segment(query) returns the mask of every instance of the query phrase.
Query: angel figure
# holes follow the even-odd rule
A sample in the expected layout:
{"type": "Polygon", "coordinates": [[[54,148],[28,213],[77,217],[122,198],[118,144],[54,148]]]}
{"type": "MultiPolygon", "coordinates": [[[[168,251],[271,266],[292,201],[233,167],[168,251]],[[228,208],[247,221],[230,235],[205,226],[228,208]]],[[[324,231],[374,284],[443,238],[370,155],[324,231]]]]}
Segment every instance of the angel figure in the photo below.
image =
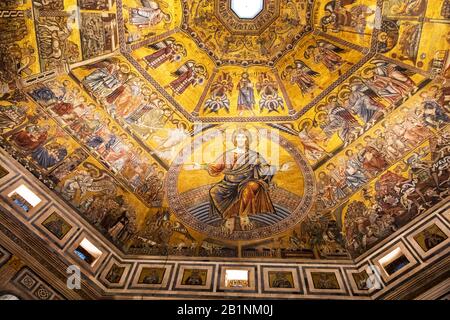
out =
{"type": "Polygon", "coordinates": [[[352,111],[352,112],[356,114],[366,123],[373,122],[380,118],[385,112],[384,107],[378,100],[380,99],[373,90],[368,87],[362,82],[357,79],[350,82],[350,89],[351,91],[348,98],[343,106],[352,111]]]}
{"type": "Polygon", "coordinates": [[[258,81],[256,85],[257,92],[261,95],[261,100],[259,101],[260,111],[261,113],[265,108],[270,112],[274,111],[279,112],[278,108],[284,109],[284,103],[283,99],[279,96],[278,91],[278,83],[274,80],[272,76],[263,71],[258,77],[258,81]]]}
{"type": "Polygon", "coordinates": [[[293,65],[287,66],[285,70],[281,76],[282,80],[290,79],[291,84],[298,85],[303,95],[312,91],[317,87],[314,78],[320,76],[320,73],[316,72],[306,65],[303,61],[299,60],[295,60],[293,65]]]}
{"type": "Polygon", "coordinates": [[[176,129],[169,129],[168,132],[167,137],[163,138],[155,135],[153,138],[158,145],[158,146],[152,154],[156,155],[162,159],[167,160],[171,160],[175,155],[176,151],[176,147],[190,136],[190,131],[189,133],[188,126],[183,122],[179,122],[176,129]]]}
{"type": "Polygon", "coordinates": [[[421,15],[424,11],[426,8],[426,1],[424,0],[394,0],[392,5],[390,9],[391,13],[397,15],[407,15],[414,16],[421,15]]]}
{"type": "Polygon", "coordinates": [[[371,9],[369,6],[361,4],[355,5],[350,8],[351,5],[355,4],[358,0],[331,0],[324,6],[325,16],[321,20],[322,29],[326,32],[329,25],[331,26],[333,32],[340,32],[343,28],[348,28],[352,29],[359,34],[364,34],[367,23],[367,18],[375,13],[375,10],[371,9]]]}
{"type": "Polygon", "coordinates": [[[140,0],[143,7],[139,8],[129,8],[129,20],[132,25],[136,25],[140,28],[151,27],[156,25],[163,21],[170,22],[171,18],[170,14],[165,13],[161,8],[161,3],[163,3],[165,8],[169,6],[162,1],[140,0]]]}
{"type": "Polygon", "coordinates": [[[333,136],[336,131],[340,139],[345,143],[349,143],[354,135],[355,128],[357,130],[360,126],[356,118],[345,108],[337,101],[332,101],[326,105],[327,112],[328,114],[325,120],[326,121],[322,121],[321,127],[325,134],[329,137],[333,136]]]}
{"type": "Polygon", "coordinates": [[[146,62],[147,66],[153,69],[156,69],[167,61],[174,62],[180,61],[183,56],[185,57],[187,54],[185,47],[180,43],[175,41],[175,39],[171,37],[163,40],[149,45],[148,48],[155,50],[155,52],[151,54],[144,57],[143,60],[146,62]]]}
{"type": "Polygon", "coordinates": [[[170,83],[167,87],[171,87],[173,94],[182,94],[190,85],[194,86],[203,84],[207,78],[208,74],[205,65],[199,64],[192,60],[189,60],[171,75],[177,78],[170,83]]]}
{"type": "Polygon", "coordinates": [[[343,59],[339,54],[347,51],[325,40],[319,40],[314,44],[308,46],[303,56],[307,59],[313,58],[314,63],[317,64],[321,63],[331,72],[338,71],[341,76],[340,68],[343,64],[348,62],[343,59]]]}
{"type": "Polygon", "coordinates": [[[380,59],[378,59],[371,62],[375,67],[371,70],[372,76],[367,85],[380,96],[386,99],[392,103],[395,103],[405,97],[410,96],[417,88],[416,84],[411,78],[414,72],[380,59]]]}
{"type": "Polygon", "coordinates": [[[300,142],[303,147],[304,153],[309,162],[313,164],[321,159],[325,156],[330,154],[317,143],[322,142],[325,146],[328,139],[326,135],[316,130],[314,130],[312,121],[307,120],[299,124],[299,128],[298,137],[300,138],[300,142]]]}
{"type": "Polygon", "coordinates": [[[399,43],[399,47],[401,54],[399,57],[401,61],[409,60],[416,63],[417,58],[420,39],[422,30],[420,25],[415,24],[407,22],[402,25],[403,31],[398,42],[399,43]]]}
{"type": "Polygon", "coordinates": [[[206,100],[204,110],[206,112],[211,112],[218,113],[220,109],[225,109],[229,114],[230,102],[227,94],[231,94],[233,89],[233,83],[232,78],[229,73],[224,72],[218,76],[217,80],[215,80],[211,87],[211,94],[210,98],[206,100]]]}

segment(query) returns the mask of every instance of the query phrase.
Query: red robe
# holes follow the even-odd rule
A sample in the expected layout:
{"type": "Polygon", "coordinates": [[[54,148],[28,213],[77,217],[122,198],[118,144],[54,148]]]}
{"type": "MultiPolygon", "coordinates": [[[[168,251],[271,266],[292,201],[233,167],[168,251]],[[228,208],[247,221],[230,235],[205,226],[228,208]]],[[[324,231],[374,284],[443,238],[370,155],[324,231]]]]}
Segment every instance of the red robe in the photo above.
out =
{"type": "Polygon", "coordinates": [[[40,146],[47,140],[48,134],[47,132],[43,132],[38,135],[37,137],[33,135],[25,130],[22,130],[13,135],[13,139],[15,143],[18,147],[27,151],[32,151],[40,146]]]}

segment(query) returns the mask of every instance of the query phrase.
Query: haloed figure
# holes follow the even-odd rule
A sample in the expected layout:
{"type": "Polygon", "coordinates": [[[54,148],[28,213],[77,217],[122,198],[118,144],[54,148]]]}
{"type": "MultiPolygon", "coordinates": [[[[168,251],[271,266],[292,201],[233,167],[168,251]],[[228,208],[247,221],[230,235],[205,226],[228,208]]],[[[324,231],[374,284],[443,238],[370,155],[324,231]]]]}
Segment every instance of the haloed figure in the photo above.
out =
{"type": "Polygon", "coordinates": [[[249,110],[254,116],[254,112],[253,110],[255,105],[254,90],[252,82],[249,78],[249,74],[245,72],[242,74],[241,79],[236,87],[239,91],[238,102],[238,106],[239,116],[243,115],[244,111],[249,110]]]}
{"type": "MultiPolygon", "coordinates": [[[[239,222],[241,230],[248,230],[253,228],[254,226],[249,217],[252,215],[276,213],[269,195],[269,185],[273,177],[277,170],[277,167],[269,164],[266,161],[257,151],[250,150],[251,136],[250,132],[245,129],[237,129],[233,134],[232,138],[235,148],[224,153],[213,163],[202,165],[201,168],[206,169],[211,176],[215,176],[224,175],[223,180],[213,186],[210,190],[210,196],[211,214],[221,216],[224,220],[224,231],[231,234],[235,229],[235,217],[239,222]]],[[[289,164],[284,164],[278,171],[287,171],[289,168],[289,164]]]]}

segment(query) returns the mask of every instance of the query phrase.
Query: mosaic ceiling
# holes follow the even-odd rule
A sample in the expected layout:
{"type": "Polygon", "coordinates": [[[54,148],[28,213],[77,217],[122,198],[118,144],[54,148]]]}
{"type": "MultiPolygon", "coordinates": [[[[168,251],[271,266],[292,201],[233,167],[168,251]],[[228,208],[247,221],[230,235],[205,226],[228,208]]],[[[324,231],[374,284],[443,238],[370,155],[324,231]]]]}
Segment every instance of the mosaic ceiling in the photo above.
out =
{"type": "Polygon", "coordinates": [[[449,80],[450,0],[393,0],[263,0],[255,10],[239,12],[239,5],[230,0],[8,0],[0,2],[0,145],[12,155],[90,223],[126,253],[148,255],[339,259],[356,258],[449,195],[450,131],[449,80]]]}

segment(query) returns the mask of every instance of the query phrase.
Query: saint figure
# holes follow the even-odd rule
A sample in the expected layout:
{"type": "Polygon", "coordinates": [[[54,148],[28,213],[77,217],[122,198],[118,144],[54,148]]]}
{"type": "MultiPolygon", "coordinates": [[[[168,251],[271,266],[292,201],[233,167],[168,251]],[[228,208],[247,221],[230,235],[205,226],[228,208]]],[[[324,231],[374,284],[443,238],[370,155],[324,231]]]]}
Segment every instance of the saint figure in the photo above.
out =
{"type": "Polygon", "coordinates": [[[242,75],[240,80],[237,86],[239,93],[238,100],[238,104],[237,108],[240,116],[242,115],[244,110],[250,110],[253,114],[253,109],[255,104],[254,91],[253,85],[249,77],[248,73],[244,72],[242,75]]]}

